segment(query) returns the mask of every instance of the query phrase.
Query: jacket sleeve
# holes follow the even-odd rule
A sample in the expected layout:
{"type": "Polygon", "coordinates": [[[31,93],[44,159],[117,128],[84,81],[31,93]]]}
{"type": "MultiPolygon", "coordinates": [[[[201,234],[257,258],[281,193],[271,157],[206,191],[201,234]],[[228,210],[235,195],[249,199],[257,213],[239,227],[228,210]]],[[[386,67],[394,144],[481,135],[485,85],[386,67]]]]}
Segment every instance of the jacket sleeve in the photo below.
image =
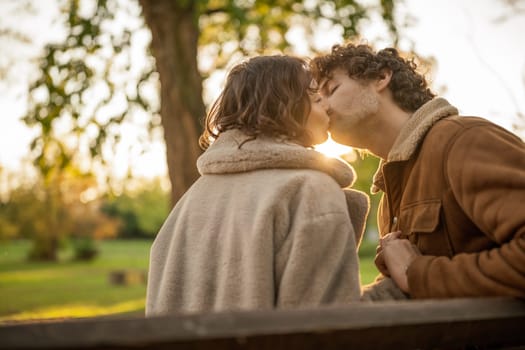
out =
{"type": "Polygon", "coordinates": [[[452,141],[445,163],[446,174],[450,187],[462,209],[474,224],[495,242],[495,248],[474,253],[461,253],[451,259],[447,257],[423,256],[418,257],[407,270],[410,292],[413,297],[433,297],[506,296],[525,297],[525,145],[519,138],[497,126],[485,124],[465,130],[452,141]]]}

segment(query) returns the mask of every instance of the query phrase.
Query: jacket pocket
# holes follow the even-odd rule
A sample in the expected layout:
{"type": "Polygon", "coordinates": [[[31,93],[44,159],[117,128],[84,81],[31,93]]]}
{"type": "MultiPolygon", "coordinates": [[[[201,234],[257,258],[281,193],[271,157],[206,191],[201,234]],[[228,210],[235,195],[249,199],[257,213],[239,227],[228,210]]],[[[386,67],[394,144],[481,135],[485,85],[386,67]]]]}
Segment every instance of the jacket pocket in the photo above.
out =
{"type": "Polygon", "coordinates": [[[429,255],[445,255],[450,256],[452,252],[447,234],[440,222],[442,204],[440,199],[428,200],[407,205],[401,208],[400,217],[400,228],[403,234],[407,235],[408,239],[418,247],[422,254],[429,255]]]}
{"type": "Polygon", "coordinates": [[[401,217],[402,221],[400,222],[403,227],[407,229],[406,233],[417,233],[415,232],[429,233],[435,231],[439,223],[441,207],[441,200],[430,200],[428,201],[420,202],[406,206],[401,209],[401,217]]]}

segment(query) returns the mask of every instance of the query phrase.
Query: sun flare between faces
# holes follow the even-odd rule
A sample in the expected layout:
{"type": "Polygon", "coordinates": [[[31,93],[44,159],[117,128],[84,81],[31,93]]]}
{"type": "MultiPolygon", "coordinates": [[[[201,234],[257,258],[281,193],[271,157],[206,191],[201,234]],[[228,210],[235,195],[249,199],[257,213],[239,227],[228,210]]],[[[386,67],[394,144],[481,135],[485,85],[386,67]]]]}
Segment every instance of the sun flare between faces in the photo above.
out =
{"type": "Polygon", "coordinates": [[[352,152],[352,148],[348,146],[342,145],[334,141],[330,136],[327,141],[321,144],[314,146],[315,150],[322,153],[326,156],[334,158],[338,158],[345,154],[352,152]]]}

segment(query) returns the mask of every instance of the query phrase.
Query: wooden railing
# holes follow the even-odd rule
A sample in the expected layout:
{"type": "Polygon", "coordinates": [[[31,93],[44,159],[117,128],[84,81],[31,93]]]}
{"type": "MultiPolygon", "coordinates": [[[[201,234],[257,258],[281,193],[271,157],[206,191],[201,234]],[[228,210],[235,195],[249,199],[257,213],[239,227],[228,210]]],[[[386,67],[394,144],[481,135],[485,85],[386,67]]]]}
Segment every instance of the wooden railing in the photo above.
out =
{"type": "Polygon", "coordinates": [[[178,315],[150,318],[110,319],[101,318],[70,321],[4,325],[0,326],[0,349],[273,349],[433,349],[450,348],[483,349],[502,348],[525,349],[525,301],[505,298],[485,298],[369,303],[359,303],[343,306],[296,310],[216,313],[193,315],[178,315]]]}

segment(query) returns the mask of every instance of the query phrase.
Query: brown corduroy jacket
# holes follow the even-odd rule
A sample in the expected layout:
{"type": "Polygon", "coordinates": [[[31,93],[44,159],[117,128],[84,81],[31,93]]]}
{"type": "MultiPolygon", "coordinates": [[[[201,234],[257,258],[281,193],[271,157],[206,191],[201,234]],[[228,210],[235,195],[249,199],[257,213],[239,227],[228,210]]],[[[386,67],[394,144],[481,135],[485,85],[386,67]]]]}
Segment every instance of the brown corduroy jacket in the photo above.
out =
{"type": "Polygon", "coordinates": [[[374,187],[384,192],[378,216],[380,235],[399,230],[423,253],[407,269],[410,295],[415,298],[433,298],[487,296],[495,295],[525,297],[525,144],[517,136],[486,120],[474,117],[458,117],[456,109],[440,98],[429,102],[416,111],[404,127],[386,161],[382,162],[375,178],[374,187]]]}

